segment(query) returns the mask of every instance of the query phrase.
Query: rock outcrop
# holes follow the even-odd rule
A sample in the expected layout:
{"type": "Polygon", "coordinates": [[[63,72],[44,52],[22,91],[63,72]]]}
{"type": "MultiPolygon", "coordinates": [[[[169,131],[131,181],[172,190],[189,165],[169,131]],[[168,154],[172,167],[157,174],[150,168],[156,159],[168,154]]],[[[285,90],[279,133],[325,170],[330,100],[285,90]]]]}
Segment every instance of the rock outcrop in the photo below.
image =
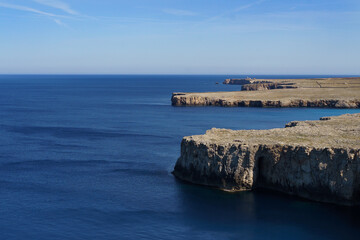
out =
{"type": "Polygon", "coordinates": [[[236,191],[253,190],[259,188],[271,189],[313,200],[344,205],[360,205],[360,114],[323,118],[319,121],[290,122],[284,129],[259,130],[243,130],[237,131],[221,129],[211,129],[204,135],[185,137],[181,144],[181,155],[176,164],[173,173],[176,177],[189,182],[218,188],[228,191],[236,191]]]}
{"type": "Polygon", "coordinates": [[[274,79],[264,80],[259,80],[248,78],[244,79],[226,79],[223,83],[223,84],[230,85],[242,85],[242,91],[246,91],[267,90],[276,89],[293,88],[297,88],[296,82],[293,79],[292,81],[288,79],[286,80],[278,80],[274,79]]]}
{"type": "Polygon", "coordinates": [[[251,91],[266,90],[279,89],[298,88],[295,84],[289,83],[284,84],[274,83],[253,83],[251,84],[245,84],[243,85],[241,90],[244,91],[251,91]]]}
{"type": "Polygon", "coordinates": [[[226,79],[223,83],[223,84],[232,85],[242,85],[252,83],[252,80],[250,79],[226,79]]]}

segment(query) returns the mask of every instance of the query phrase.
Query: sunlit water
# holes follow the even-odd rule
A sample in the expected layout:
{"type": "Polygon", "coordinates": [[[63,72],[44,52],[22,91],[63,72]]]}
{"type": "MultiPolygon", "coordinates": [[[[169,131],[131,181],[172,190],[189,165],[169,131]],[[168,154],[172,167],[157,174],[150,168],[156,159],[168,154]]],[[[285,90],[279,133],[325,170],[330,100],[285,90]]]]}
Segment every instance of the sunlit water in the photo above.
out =
{"type": "Polygon", "coordinates": [[[239,86],[215,85],[229,76],[4,76],[0,77],[0,239],[142,239],[354,239],[360,237],[360,208],[349,208],[310,202],[276,193],[262,192],[245,192],[233,194],[204,187],[186,184],[176,179],[170,174],[179,155],[182,136],[200,134],[213,127],[237,129],[262,129],[280,127],[293,120],[315,120],[322,116],[360,112],[360,110],[332,109],[305,109],[190,107],[172,107],[170,103],[171,93],[179,91],[220,91],[239,90],[239,86]]]}

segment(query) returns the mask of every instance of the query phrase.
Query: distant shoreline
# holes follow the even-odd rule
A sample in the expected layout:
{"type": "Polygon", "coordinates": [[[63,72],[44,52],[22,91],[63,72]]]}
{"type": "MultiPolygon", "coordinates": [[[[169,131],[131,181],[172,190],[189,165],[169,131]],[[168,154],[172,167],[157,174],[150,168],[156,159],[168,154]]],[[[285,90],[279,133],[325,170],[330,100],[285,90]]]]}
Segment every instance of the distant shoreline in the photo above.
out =
{"type": "Polygon", "coordinates": [[[360,108],[360,78],[356,77],[350,77],[348,78],[325,78],[303,79],[245,79],[225,80],[224,84],[239,84],[243,85],[242,91],[230,92],[187,93],[173,93],[171,101],[173,106],[213,106],[236,107],[308,107],[331,108],[360,108]]]}

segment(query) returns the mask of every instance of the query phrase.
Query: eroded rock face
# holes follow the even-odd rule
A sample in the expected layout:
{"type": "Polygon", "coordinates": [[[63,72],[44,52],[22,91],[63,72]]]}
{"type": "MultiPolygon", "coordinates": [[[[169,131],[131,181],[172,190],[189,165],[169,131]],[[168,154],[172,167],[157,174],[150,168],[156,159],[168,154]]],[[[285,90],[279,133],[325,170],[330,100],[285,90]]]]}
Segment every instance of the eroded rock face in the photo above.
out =
{"type": "Polygon", "coordinates": [[[219,129],[208,130],[205,135],[188,137],[184,138],[181,145],[181,155],[175,166],[174,175],[180,179],[194,183],[215,187],[228,191],[235,191],[252,190],[260,187],[279,191],[317,201],[328,202],[344,205],[360,205],[360,114],[354,114],[337,117],[325,118],[321,121],[297,122],[289,123],[285,129],[238,131],[219,129]]]}
{"type": "Polygon", "coordinates": [[[235,85],[239,85],[248,84],[252,82],[252,80],[250,79],[227,79],[222,83],[224,84],[235,85]]]}
{"type": "Polygon", "coordinates": [[[231,96],[227,97],[206,95],[202,93],[196,94],[177,93],[173,93],[171,100],[173,106],[211,106],[234,107],[276,107],[280,108],[293,107],[307,107],[330,108],[360,108],[360,99],[290,99],[292,98],[284,99],[274,99],[268,100],[258,99],[260,100],[252,99],[241,99],[231,96]]]}

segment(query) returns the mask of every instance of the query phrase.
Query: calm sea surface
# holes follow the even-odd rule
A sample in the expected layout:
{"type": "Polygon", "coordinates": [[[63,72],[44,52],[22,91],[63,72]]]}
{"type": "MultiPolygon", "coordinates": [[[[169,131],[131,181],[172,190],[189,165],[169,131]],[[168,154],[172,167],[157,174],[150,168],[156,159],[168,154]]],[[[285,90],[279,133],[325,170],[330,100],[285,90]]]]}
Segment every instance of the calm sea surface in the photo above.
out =
{"type": "MultiPolygon", "coordinates": [[[[34,239],[38,240],[67,239],[236,239],[360,239],[360,209],[321,204],[269,192],[245,192],[233,194],[204,187],[186,184],[175,179],[170,173],[179,155],[180,143],[183,136],[201,134],[212,127],[238,129],[262,129],[280,127],[293,120],[315,120],[322,116],[360,112],[360,110],[322,109],[283,109],[196,107],[172,107],[170,101],[172,91],[222,91],[239,90],[239,86],[215,85],[230,76],[153,76],[19,76],[1,75],[0,80],[0,239],[34,239]]],[[[271,78],[292,76],[256,76],[271,78]]]]}

